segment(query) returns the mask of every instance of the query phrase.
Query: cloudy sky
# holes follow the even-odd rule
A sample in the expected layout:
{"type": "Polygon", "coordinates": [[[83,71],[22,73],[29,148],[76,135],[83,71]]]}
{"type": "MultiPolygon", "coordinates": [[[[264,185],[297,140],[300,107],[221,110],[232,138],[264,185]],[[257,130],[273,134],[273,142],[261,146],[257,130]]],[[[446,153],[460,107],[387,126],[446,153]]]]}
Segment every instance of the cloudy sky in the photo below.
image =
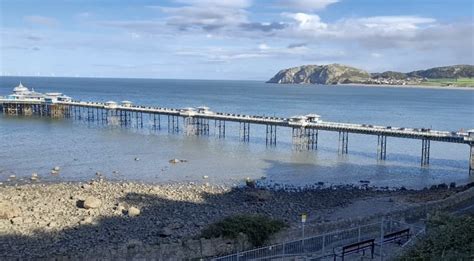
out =
{"type": "Polygon", "coordinates": [[[178,78],[201,79],[268,79],[280,69],[303,64],[317,64],[340,63],[359,67],[372,72],[388,70],[406,71],[444,65],[474,63],[474,8],[472,0],[248,0],[41,0],[0,0],[0,74],[6,75],[178,78]]]}

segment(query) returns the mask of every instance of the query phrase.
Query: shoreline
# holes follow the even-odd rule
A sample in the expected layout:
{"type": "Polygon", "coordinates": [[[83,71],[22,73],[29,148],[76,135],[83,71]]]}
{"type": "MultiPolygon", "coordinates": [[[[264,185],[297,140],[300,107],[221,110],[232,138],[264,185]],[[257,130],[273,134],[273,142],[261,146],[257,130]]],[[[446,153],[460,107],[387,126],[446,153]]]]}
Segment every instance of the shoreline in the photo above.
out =
{"type": "Polygon", "coordinates": [[[400,85],[380,84],[371,84],[351,83],[342,83],[340,84],[336,84],[333,86],[338,86],[338,85],[343,86],[347,86],[368,87],[379,87],[400,88],[412,88],[417,89],[415,88],[424,89],[436,89],[457,90],[474,90],[474,86],[467,87],[449,86],[444,87],[442,86],[421,85],[400,85]]]}
{"type": "MultiPolygon", "coordinates": [[[[196,180],[189,181],[184,180],[180,181],[151,181],[136,179],[117,179],[101,174],[88,179],[73,180],[61,179],[43,179],[42,176],[37,176],[33,179],[29,176],[15,176],[15,178],[9,178],[5,180],[0,180],[0,189],[9,187],[28,186],[48,186],[61,184],[70,185],[80,185],[92,182],[106,182],[112,184],[132,184],[148,186],[215,186],[227,189],[241,189],[250,188],[280,192],[315,192],[330,189],[338,190],[355,189],[368,190],[376,192],[382,192],[413,191],[418,192],[440,186],[450,186],[446,183],[432,184],[428,186],[420,187],[392,186],[381,186],[371,185],[371,180],[361,180],[357,183],[333,183],[319,182],[302,185],[279,183],[268,183],[264,178],[256,179],[247,179],[243,178],[225,182],[214,182],[208,179],[196,180]]],[[[467,186],[471,182],[459,183],[451,182],[460,187],[467,186]]]]}

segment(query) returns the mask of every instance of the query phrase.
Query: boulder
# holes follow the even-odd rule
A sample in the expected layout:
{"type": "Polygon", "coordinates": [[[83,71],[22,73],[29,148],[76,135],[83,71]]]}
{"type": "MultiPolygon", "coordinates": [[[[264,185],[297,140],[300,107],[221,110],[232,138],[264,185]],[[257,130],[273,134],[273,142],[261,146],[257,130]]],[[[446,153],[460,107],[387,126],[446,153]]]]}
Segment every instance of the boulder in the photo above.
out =
{"type": "Polygon", "coordinates": [[[101,203],[102,202],[98,199],[94,197],[90,196],[85,199],[83,203],[83,207],[86,209],[95,209],[100,207],[101,203]]]}
{"type": "Polygon", "coordinates": [[[128,216],[131,216],[132,217],[140,215],[140,209],[139,209],[135,207],[130,207],[128,210],[128,216]]]}

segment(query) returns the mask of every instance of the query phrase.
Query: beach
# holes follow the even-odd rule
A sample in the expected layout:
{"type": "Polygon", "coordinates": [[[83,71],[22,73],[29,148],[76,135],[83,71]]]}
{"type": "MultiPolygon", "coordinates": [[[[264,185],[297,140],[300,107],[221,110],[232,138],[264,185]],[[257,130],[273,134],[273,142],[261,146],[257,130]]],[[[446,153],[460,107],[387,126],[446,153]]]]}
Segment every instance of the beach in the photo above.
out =
{"type": "Polygon", "coordinates": [[[120,249],[134,242],[147,245],[179,244],[184,241],[198,238],[202,229],[223,218],[240,214],[258,214],[284,221],[290,228],[298,229],[301,213],[307,213],[309,225],[358,218],[379,213],[383,214],[451,196],[465,189],[443,186],[420,191],[400,189],[396,190],[383,190],[371,188],[365,185],[332,187],[305,190],[297,189],[289,191],[248,187],[248,186],[235,187],[207,184],[151,184],[127,182],[110,182],[100,177],[89,182],[34,183],[30,184],[4,185],[0,187],[0,254],[1,259],[16,258],[40,258],[58,256],[79,256],[103,249],[120,249]]]}

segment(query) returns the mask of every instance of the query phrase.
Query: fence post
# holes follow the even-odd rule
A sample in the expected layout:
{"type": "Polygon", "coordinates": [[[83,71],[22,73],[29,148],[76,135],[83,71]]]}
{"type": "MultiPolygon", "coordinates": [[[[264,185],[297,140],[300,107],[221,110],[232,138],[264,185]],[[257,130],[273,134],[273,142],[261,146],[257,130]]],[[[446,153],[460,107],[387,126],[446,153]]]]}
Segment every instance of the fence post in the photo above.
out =
{"type": "Polygon", "coordinates": [[[361,225],[359,225],[358,230],[358,242],[362,241],[361,240],[361,225]]]}
{"type": "Polygon", "coordinates": [[[383,261],[383,242],[384,230],[383,225],[384,227],[384,218],[382,217],[381,223],[380,240],[380,260],[383,261]]]}
{"type": "Polygon", "coordinates": [[[325,249],[325,236],[323,233],[322,251],[322,255],[324,255],[325,249]]]}

